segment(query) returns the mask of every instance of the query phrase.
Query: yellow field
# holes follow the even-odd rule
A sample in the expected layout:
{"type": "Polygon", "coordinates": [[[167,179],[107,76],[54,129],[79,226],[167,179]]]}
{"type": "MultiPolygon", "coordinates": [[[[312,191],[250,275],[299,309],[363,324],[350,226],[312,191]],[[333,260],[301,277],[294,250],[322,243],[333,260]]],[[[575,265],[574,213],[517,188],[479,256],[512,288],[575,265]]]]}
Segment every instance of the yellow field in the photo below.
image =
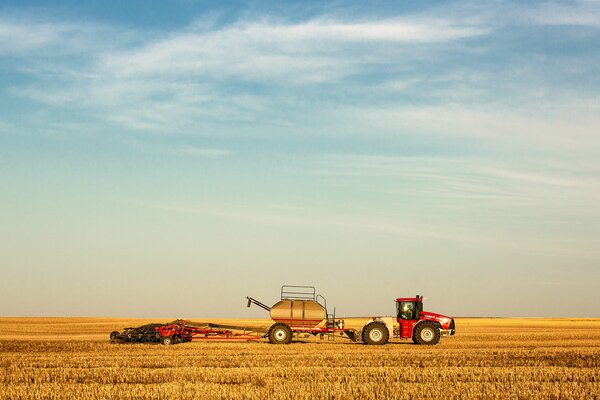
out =
{"type": "MultiPolygon", "coordinates": [[[[367,346],[342,340],[276,345],[265,343],[212,343],[198,342],[167,346],[148,344],[109,344],[109,331],[160,321],[86,318],[0,318],[0,399],[36,398],[73,399],[154,398],[158,399],[281,398],[309,399],[316,398],[346,399],[357,398],[506,398],[583,399],[598,398],[600,391],[600,319],[457,319],[457,334],[453,337],[444,337],[438,346],[416,346],[409,342],[392,343],[385,346],[367,346]]],[[[268,325],[266,320],[220,320],[224,323],[268,325]]]]}

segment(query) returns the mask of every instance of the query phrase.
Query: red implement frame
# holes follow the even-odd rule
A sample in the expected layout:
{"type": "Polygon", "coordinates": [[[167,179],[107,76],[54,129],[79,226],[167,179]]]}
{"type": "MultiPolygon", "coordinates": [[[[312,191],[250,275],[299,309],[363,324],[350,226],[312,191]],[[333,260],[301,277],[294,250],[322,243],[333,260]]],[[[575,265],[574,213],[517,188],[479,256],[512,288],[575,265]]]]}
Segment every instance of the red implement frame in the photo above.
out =
{"type": "Polygon", "coordinates": [[[338,332],[342,333],[348,330],[342,328],[324,327],[312,327],[294,326],[290,326],[291,332],[296,332],[316,334],[330,334],[338,332]]]}
{"type": "Polygon", "coordinates": [[[195,340],[229,340],[256,341],[261,339],[263,335],[252,328],[243,327],[223,326],[212,324],[208,324],[205,326],[191,326],[187,325],[187,321],[180,321],[177,323],[168,324],[155,328],[163,337],[171,337],[180,342],[189,342],[195,340]]]}

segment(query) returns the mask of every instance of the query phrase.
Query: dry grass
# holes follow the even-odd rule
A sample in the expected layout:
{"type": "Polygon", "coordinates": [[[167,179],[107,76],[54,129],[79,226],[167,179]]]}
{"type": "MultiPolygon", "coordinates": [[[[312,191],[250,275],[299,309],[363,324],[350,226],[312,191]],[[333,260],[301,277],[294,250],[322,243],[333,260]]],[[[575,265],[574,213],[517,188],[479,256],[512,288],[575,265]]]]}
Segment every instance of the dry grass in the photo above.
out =
{"type": "MultiPolygon", "coordinates": [[[[166,398],[194,399],[199,398],[329,398],[334,399],[367,398],[513,398],[575,399],[598,398],[600,390],[600,319],[457,319],[457,336],[443,339],[438,346],[430,347],[403,342],[380,346],[367,346],[344,341],[307,343],[276,346],[265,343],[188,343],[169,347],[145,344],[110,345],[107,334],[112,330],[157,321],[83,318],[0,318],[0,399],[43,398],[63,399],[166,398]]],[[[221,321],[236,324],[268,325],[264,320],[221,321]]]]}

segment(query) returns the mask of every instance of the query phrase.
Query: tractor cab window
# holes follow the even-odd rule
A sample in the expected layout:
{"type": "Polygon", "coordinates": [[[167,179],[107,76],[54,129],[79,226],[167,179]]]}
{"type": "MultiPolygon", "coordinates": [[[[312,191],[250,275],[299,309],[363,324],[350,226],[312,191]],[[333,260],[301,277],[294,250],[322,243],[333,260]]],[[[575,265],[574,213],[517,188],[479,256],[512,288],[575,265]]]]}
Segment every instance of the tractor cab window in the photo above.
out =
{"type": "Polygon", "coordinates": [[[403,302],[399,302],[397,303],[397,307],[398,317],[403,319],[406,320],[411,320],[415,319],[416,315],[415,306],[414,302],[404,301],[403,302]]]}

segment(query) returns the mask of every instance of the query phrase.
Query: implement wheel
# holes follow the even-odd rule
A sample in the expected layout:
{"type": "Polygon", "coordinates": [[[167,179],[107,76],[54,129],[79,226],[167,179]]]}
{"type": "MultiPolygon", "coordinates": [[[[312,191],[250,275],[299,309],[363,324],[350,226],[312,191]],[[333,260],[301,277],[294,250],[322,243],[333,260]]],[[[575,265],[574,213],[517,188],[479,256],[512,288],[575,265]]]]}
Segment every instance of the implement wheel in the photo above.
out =
{"type": "Polygon", "coordinates": [[[413,334],[413,343],[421,345],[434,345],[438,343],[440,339],[441,334],[438,325],[432,322],[425,321],[418,324],[415,328],[413,334]]]}
{"type": "Polygon", "coordinates": [[[171,336],[163,336],[161,339],[161,343],[164,345],[170,345],[175,344],[175,341],[173,337],[171,336]]]}
{"type": "Polygon", "coordinates": [[[372,345],[383,345],[387,343],[389,339],[389,331],[387,327],[383,322],[379,321],[375,321],[368,324],[363,328],[362,333],[362,339],[365,344],[372,345]]]}
{"type": "Polygon", "coordinates": [[[271,326],[268,332],[268,339],[271,344],[289,344],[292,339],[292,331],[289,326],[283,323],[276,323],[271,326]]]}
{"type": "Polygon", "coordinates": [[[117,331],[112,331],[110,334],[110,339],[111,343],[115,343],[118,335],[119,335],[119,332],[117,331]]]}

